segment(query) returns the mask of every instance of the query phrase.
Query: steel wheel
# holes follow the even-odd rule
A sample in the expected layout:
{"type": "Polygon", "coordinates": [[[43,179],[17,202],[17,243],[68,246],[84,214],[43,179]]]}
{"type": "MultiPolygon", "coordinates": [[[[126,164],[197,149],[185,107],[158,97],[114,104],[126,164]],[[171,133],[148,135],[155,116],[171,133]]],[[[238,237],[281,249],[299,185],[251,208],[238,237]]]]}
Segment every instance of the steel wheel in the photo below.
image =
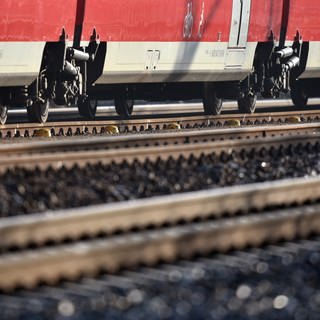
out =
{"type": "Polygon", "coordinates": [[[49,113],[49,104],[50,106],[49,100],[47,100],[43,103],[39,101],[35,102],[31,105],[32,106],[27,107],[27,115],[30,122],[33,122],[44,123],[47,121],[49,113]]]}
{"type": "Polygon", "coordinates": [[[211,83],[207,84],[207,82],[204,86],[204,92],[203,101],[204,113],[207,115],[217,115],[221,113],[222,107],[222,99],[217,97],[217,93],[214,84],[211,83]]]}
{"type": "Polygon", "coordinates": [[[0,121],[1,125],[4,125],[6,123],[8,112],[8,106],[4,105],[1,104],[0,107],[0,121]]]}
{"type": "Polygon", "coordinates": [[[238,108],[241,113],[254,113],[256,107],[257,95],[255,94],[250,94],[245,97],[238,100],[238,108]]]}
{"type": "Polygon", "coordinates": [[[134,105],[133,90],[130,88],[125,88],[124,90],[120,90],[117,94],[114,99],[115,107],[115,109],[117,113],[121,118],[128,119],[132,114],[134,105]]]}
{"type": "Polygon", "coordinates": [[[88,120],[94,120],[96,114],[97,106],[97,100],[92,100],[88,97],[80,97],[78,100],[77,104],[79,112],[79,114],[83,117],[88,120]]]}
{"type": "Polygon", "coordinates": [[[308,101],[308,97],[306,93],[304,91],[299,81],[296,81],[291,87],[291,95],[292,101],[295,107],[302,107],[303,108],[307,106],[308,101]]]}

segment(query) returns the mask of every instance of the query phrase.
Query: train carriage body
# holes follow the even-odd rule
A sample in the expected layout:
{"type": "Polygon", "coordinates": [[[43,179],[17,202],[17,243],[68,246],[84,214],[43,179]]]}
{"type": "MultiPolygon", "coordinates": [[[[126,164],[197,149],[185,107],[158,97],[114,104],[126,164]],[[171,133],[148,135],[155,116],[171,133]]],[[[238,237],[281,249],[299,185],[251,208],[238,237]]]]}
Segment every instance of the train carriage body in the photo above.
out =
{"type": "Polygon", "coordinates": [[[83,40],[88,40],[92,34],[94,27],[101,41],[107,42],[107,52],[102,76],[98,79],[98,83],[172,82],[179,81],[218,81],[241,80],[250,72],[257,42],[259,36],[255,36],[254,41],[247,41],[251,7],[251,0],[156,0],[129,0],[125,1],[101,0],[87,0],[84,21],[83,40]]]}

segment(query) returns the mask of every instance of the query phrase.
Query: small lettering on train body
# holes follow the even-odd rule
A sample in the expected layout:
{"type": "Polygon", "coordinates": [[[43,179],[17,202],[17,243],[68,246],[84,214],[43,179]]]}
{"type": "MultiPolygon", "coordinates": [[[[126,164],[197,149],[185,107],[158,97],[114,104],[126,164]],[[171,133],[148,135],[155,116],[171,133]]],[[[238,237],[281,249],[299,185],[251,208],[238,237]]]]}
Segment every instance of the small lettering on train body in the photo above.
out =
{"type": "Polygon", "coordinates": [[[225,56],[225,50],[218,50],[212,49],[208,49],[205,51],[206,55],[207,55],[211,57],[219,57],[221,58],[225,56]]]}

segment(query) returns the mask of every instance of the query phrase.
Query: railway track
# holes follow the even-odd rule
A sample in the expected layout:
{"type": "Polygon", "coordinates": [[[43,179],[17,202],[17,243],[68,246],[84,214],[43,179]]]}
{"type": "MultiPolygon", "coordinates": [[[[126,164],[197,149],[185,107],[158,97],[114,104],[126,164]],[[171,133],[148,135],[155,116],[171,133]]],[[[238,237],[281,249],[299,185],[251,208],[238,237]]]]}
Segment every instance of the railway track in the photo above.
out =
{"type": "Polygon", "coordinates": [[[301,178],[294,180],[287,180],[246,185],[174,195],[158,197],[119,203],[56,211],[49,211],[44,214],[34,214],[9,218],[0,219],[0,249],[5,250],[12,247],[23,248],[33,243],[42,245],[49,241],[62,241],[66,239],[80,239],[82,235],[96,236],[101,233],[112,234],[119,231],[126,232],[136,228],[145,228],[149,226],[160,227],[166,224],[174,224],[180,221],[191,222],[197,219],[220,218],[225,214],[235,215],[239,212],[249,212],[253,210],[262,210],[268,207],[287,206],[320,200],[320,178],[314,178],[306,179],[301,178]]]}
{"type": "Polygon", "coordinates": [[[44,124],[34,124],[30,123],[12,124],[5,125],[0,127],[0,134],[2,138],[19,137],[30,137],[37,136],[37,132],[44,129],[49,130],[52,136],[66,136],[96,134],[107,134],[111,132],[118,132],[122,133],[131,132],[138,132],[164,130],[181,129],[206,128],[241,126],[248,126],[266,124],[281,124],[293,122],[320,122],[320,115],[318,110],[304,110],[298,111],[273,112],[249,114],[224,114],[217,116],[191,115],[192,116],[172,115],[170,117],[121,120],[108,120],[60,122],[51,122],[44,124]]]}
{"type": "Polygon", "coordinates": [[[33,249],[19,250],[12,252],[3,251],[0,261],[0,289],[9,290],[18,286],[34,287],[41,281],[48,283],[54,283],[63,277],[74,279],[84,274],[93,275],[103,269],[113,273],[123,267],[131,267],[141,264],[152,265],[160,261],[170,261],[180,258],[189,258],[197,254],[205,255],[213,251],[223,252],[232,248],[240,249],[249,246],[259,246],[264,243],[272,243],[282,240],[291,240],[297,237],[303,237],[320,232],[320,208],[318,204],[300,205],[319,200],[319,195],[315,192],[319,189],[320,179],[285,181],[214,191],[155,199],[149,201],[128,203],[124,206],[87,208],[86,211],[43,216],[5,220],[1,220],[1,246],[28,244],[38,245],[33,249]],[[106,235],[113,230],[135,230],[140,227],[140,231],[125,232],[119,235],[106,235]],[[51,240],[60,241],[48,247],[42,247],[42,243],[51,240]],[[273,209],[278,205],[294,206],[279,210],[273,209]],[[63,239],[79,239],[64,245],[63,239]],[[240,212],[253,212],[248,215],[235,215],[240,212]],[[145,229],[147,225],[160,226],[153,229],[145,229]],[[200,222],[185,223],[189,220],[195,221],[196,217],[200,222]],[[85,235],[88,240],[81,240],[85,235]],[[182,220],[183,224],[175,224],[182,220]]]}
{"type": "Polygon", "coordinates": [[[234,151],[249,150],[253,148],[259,148],[262,144],[266,149],[283,146],[289,144],[293,146],[301,144],[317,144],[320,130],[320,124],[300,124],[294,125],[262,126],[250,128],[223,129],[190,131],[159,133],[140,135],[132,135],[92,138],[88,139],[78,138],[78,139],[53,141],[49,143],[45,142],[38,142],[6,144],[0,146],[0,171],[4,171],[18,167],[25,168],[43,168],[51,167],[55,168],[70,167],[74,165],[83,166],[89,164],[102,163],[106,164],[115,163],[151,160],[174,158],[185,156],[215,153],[215,154],[228,153],[234,151]]]}
{"type": "MultiPolygon", "coordinates": [[[[0,290],[7,291],[23,288],[35,288],[41,283],[52,285],[63,279],[74,280],[83,276],[94,277],[102,271],[117,272],[123,268],[131,269],[142,264],[149,266],[157,265],[161,260],[168,263],[181,259],[190,259],[198,255],[206,256],[212,252],[225,252],[229,250],[253,247],[317,235],[320,231],[320,178],[313,173],[298,178],[197,191],[78,208],[30,213],[0,219],[0,290]]],[[[314,164],[319,144],[319,123],[286,124],[280,120],[278,125],[269,124],[257,127],[223,128],[175,131],[162,133],[123,135],[107,137],[83,137],[46,142],[10,143],[0,146],[0,170],[4,173],[12,169],[8,176],[11,185],[15,184],[12,174],[19,168],[28,169],[27,175],[40,174],[39,169],[58,170],[62,168],[85,167],[96,164],[114,166],[115,173],[119,173],[117,164],[150,163],[183,159],[187,162],[191,159],[203,159],[205,166],[215,157],[228,157],[233,154],[259,155],[258,159],[264,159],[265,154],[283,154],[290,159],[290,153],[310,152],[314,164]]],[[[261,160],[259,164],[263,168],[268,165],[261,160]]],[[[183,161],[176,161],[184,168],[183,161]]]]}
{"type": "Polygon", "coordinates": [[[49,152],[59,152],[68,151],[105,149],[120,148],[133,148],[153,146],[185,144],[212,141],[237,140],[287,136],[317,135],[320,131],[320,123],[305,123],[301,124],[291,124],[263,125],[251,127],[233,128],[222,128],[194,130],[187,130],[148,134],[132,134],[97,137],[75,137],[72,139],[64,139],[54,140],[49,143],[46,141],[31,141],[22,144],[23,140],[19,140],[18,143],[5,143],[0,146],[0,153],[4,155],[40,153],[49,152]]]}
{"type": "Polygon", "coordinates": [[[141,146],[137,147],[136,142],[123,140],[119,137],[88,139],[92,144],[82,143],[80,138],[77,147],[71,147],[70,142],[60,141],[52,144],[36,143],[37,148],[24,150],[24,144],[8,145],[9,149],[3,149],[0,159],[1,177],[0,191],[2,200],[1,205],[1,217],[39,212],[44,212],[49,209],[66,209],[90,204],[111,203],[133,199],[146,198],[155,195],[164,195],[227,186],[294,177],[316,176],[320,169],[317,161],[319,149],[318,136],[313,128],[313,134],[296,135],[270,138],[239,139],[216,141],[209,139],[211,132],[199,131],[200,137],[191,132],[191,138],[183,132],[160,134],[161,139],[146,143],[149,137],[156,137],[157,135],[139,135],[141,146]],[[119,147],[118,142],[127,144],[119,147]]]}

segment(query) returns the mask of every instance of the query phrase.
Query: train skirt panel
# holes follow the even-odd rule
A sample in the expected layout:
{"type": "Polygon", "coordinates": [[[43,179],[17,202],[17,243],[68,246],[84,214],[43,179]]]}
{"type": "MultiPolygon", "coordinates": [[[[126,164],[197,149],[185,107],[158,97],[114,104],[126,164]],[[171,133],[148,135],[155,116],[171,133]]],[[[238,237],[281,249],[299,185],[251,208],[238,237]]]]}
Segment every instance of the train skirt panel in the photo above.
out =
{"type": "Polygon", "coordinates": [[[0,87],[15,86],[19,86],[28,85],[37,78],[40,68],[45,42],[0,42],[0,87]]]}
{"type": "Polygon", "coordinates": [[[246,48],[229,48],[228,43],[224,42],[215,43],[205,42],[172,42],[168,43],[162,42],[109,42],[102,77],[98,79],[97,83],[124,83],[147,82],[167,82],[190,81],[218,81],[241,80],[247,76],[251,70],[256,47],[256,43],[248,43],[246,48]]]}
{"type": "Polygon", "coordinates": [[[320,41],[313,41],[309,43],[309,51],[307,63],[305,72],[302,74],[300,78],[320,78],[320,41]]]}

